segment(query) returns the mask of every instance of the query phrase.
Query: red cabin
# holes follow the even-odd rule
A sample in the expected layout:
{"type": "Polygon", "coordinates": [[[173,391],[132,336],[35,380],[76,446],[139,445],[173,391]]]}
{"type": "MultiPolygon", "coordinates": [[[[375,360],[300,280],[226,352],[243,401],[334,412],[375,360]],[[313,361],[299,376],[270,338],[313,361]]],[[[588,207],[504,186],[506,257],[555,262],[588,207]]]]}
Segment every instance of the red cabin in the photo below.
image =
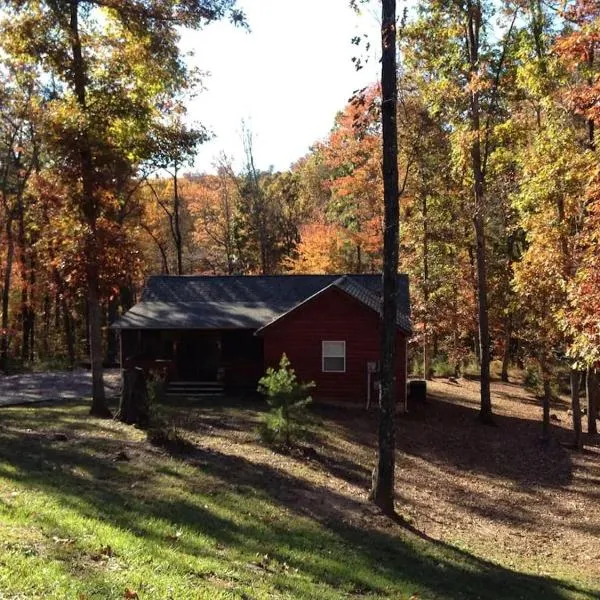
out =
{"type": "MultiPolygon", "coordinates": [[[[183,394],[195,392],[236,394],[256,390],[258,380],[269,366],[277,366],[283,353],[287,355],[300,380],[316,382],[313,397],[317,400],[356,403],[375,401],[379,352],[381,275],[283,275],[279,276],[154,276],[148,280],[140,302],[111,325],[120,331],[122,364],[124,368],[135,366],[160,369],[168,375],[171,390],[178,390],[183,394]]],[[[399,404],[405,405],[407,372],[406,361],[407,339],[411,332],[408,281],[406,275],[398,275],[399,311],[396,326],[397,336],[397,386],[399,404]]]]}

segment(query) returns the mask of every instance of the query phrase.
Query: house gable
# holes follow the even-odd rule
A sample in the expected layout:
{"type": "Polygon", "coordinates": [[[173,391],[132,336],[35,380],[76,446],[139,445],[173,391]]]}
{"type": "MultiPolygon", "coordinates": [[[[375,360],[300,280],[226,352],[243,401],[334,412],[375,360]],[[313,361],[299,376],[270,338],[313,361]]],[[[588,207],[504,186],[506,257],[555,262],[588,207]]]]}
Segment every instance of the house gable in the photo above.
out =
{"type": "MultiPolygon", "coordinates": [[[[294,317],[297,311],[301,309],[307,304],[317,301],[323,294],[327,294],[332,289],[336,289],[347,295],[347,296],[378,316],[380,315],[380,299],[372,292],[351,279],[349,276],[344,275],[309,297],[257,330],[256,335],[261,335],[267,330],[273,327],[277,327],[284,320],[294,317]]],[[[412,332],[411,327],[410,318],[400,310],[398,311],[397,324],[398,328],[408,335],[412,332]]]]}
{"type": "MultiPolygon", "coordinates": [[[[380,355],[380,321],[378,312],[339,288],[332,285],[269,326],[262,329],[261,334],[264,340],[264,350],[265,366],[277,366],[283,352],[287,355],[300,380],[316,382],[315,395],[320,398],[359,402],[364,402],[368,394],[369,363],[377,363],[380,355]],[[343,372],[326,372],[323,367],[323,342],[344,342],[345,360],[343,372]]],[[[403,400],[406,377],[406,333],[398,328],[396,345],[397,357],[397,379],[399,400],[403,400]]]]}

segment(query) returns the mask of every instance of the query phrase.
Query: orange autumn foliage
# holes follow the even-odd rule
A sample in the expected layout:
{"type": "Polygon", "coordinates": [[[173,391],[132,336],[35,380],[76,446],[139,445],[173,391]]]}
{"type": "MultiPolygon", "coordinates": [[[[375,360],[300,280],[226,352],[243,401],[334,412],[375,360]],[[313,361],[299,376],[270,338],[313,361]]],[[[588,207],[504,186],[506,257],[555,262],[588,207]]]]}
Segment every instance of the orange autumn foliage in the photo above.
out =
{"type": "Polygon", "coordinates": [[[285,266],[291,273],[336,273],[344,271],[343,247],[346,240],[346,233],[340,226],[319,222],[304,225],[300,232],[301,239],[297,249],[297,256],[288,260],[285,266]]]}

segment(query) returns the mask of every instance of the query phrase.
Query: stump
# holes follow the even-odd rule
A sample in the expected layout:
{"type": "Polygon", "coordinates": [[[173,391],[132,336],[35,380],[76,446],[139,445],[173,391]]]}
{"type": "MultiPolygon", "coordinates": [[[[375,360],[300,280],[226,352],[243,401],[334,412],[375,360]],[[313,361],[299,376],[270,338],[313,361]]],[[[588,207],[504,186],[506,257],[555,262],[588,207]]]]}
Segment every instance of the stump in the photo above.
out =
{"type": "Polygon", "coordinates": [[[117,418],[124,423],[138,425],[145,428],[149,423],[149,400],[146,382],[146,376],[144,370],[138,367],[123,371],[123,386],[118,414],[117,418]]]}

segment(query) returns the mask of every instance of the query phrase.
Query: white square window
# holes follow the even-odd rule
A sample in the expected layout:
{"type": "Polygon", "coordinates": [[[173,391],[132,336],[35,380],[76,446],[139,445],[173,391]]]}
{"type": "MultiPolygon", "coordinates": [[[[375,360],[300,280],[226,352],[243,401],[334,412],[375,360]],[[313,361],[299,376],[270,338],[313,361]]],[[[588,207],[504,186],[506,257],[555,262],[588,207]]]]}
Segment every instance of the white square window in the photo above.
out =
{"type": "Polygon", "coordinates": [[[322,341],[322,368],[323,372],[331,372],[344,373],[346,370],[346,345],[345,341],[322,341]]]}

